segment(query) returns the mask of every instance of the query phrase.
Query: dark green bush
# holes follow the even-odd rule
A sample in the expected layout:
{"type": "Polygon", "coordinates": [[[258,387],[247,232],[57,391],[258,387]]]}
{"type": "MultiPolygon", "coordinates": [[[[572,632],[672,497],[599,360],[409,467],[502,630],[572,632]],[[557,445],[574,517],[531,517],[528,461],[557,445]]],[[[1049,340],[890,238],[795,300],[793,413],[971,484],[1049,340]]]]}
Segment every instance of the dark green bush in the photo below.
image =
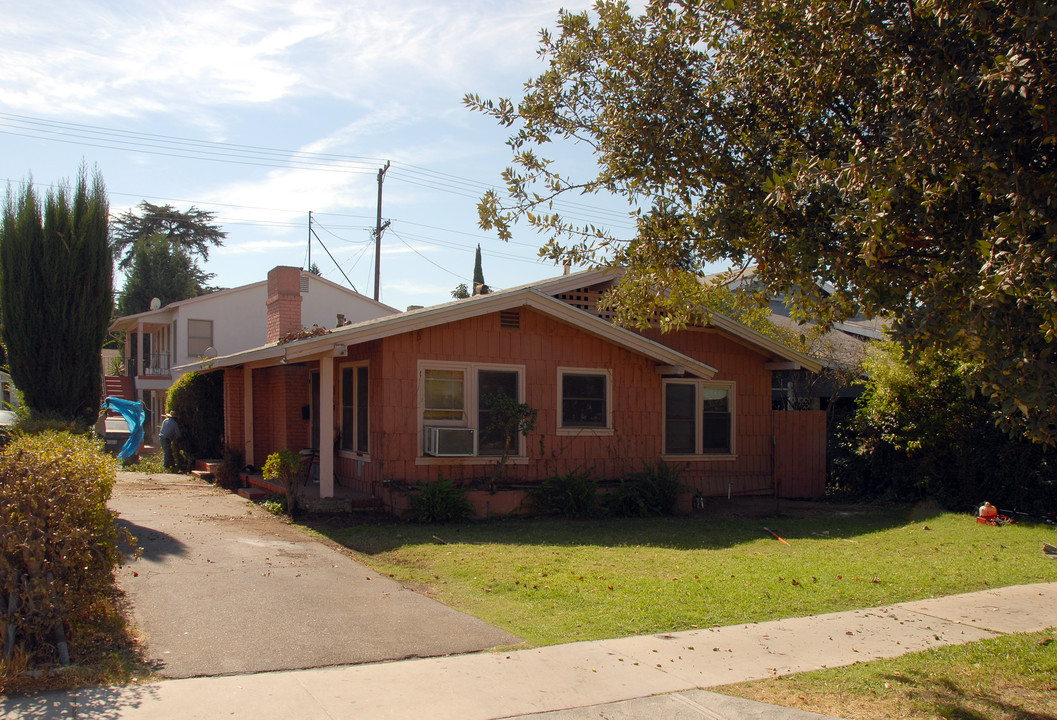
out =
{"type": "Polygon", "coordinates": [[[679,496],[683,488],[679,480],[679,470],[661,461],[654,463],[646,463],[641,471],[630,474],[621,479],[620,486],[605,495],[604,504],[609,514],[619,517],[650,517],[675,515],[679,496]]]}
{"type": "Polygon", "coordinates": [[[421,484],[414,487],[415,492],[410,501],[410,518],[416,522],[427,523],[441,523],[461,521],[473,517],[473,505],[465,496],[466,489],[456,486],[453,482],[442,477],[438,482],[421,484]]]}
{"type": "Polygon", "coordinates": [[[230,446],[225,446],[221,464],[217,467],[215,475],[215,483],[220,487],[227,489],[234,489],[240,487],[242,482],[240,473],[244,465],[244,457],[241,451],[230,446]]]}
{"type": "Polygon", "coordinates": [[[1057,506],[1057,450],[1007,435],[996,426],[993,405],[975,389],[974,369],[943,353],[926,349],[913,359],[896,343],[881,343],[874,349],[864,366],[868,375],[856,415],[838,429],[831,453],[829,492],[834,495],[905,502],[933,498],[951,510],[971,511],[987,500],[1001,508],[1035,514],[1052,513],[1057,506]]]}
{"type": "Polygon", "coordinates": [[[577,468],[562,475],[556,475],[546,479],[530,491],[529,496],[530,503],[534,511],[543,515],[573,518],[584,518],[597,517],[601,512],[597,494],[597,484],[591,477],[590,470],[577,468]]]}
{"type": "Polygon", "coordinates": [[[196,459],[217,458],[222,455],[224,428],[223,405],[223,373],[219,371],[207,373],[190,372],[177,379],[167,393],[166,411],[172,415],[180,427],[180,436],[173,443],[174,460],[178,469],[184,472],[191,470],[196,459]]]}
{"type": "Polygon", "coordinates": [[[121,543],[133,548],[136,540],[115,525],[115,516],[107,507],[117,468],[116,460],[105,454],[99,441],[63,432],[49,432],[16,438],[0,455],[0,621],[0,639],[15,638],[14,648],[4,643],[3,654],[9,659],[13,650],[28,658],[30,666],[52,665],[58,656],[57,642],[72,625],[90,622],[93,608],[114,589],[113,571],[122,561],[121,543]]]}

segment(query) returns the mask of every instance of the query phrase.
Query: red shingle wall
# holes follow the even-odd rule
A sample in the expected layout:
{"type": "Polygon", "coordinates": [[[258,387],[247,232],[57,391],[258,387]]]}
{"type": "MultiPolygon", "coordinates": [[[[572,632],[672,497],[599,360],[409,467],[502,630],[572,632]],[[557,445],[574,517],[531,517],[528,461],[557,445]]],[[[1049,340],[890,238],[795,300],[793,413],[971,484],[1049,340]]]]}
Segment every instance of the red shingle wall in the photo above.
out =
{"type": "Polygon", "coordinates": [[[308,446],[309,421],[302,419],[302,408],[309,403],[310,392],[308,368],[302,365],[282,365],[253,370],[253,406],[254,460],[257,465],[262,465],[270,453],[285,449],[297,451],[308,446]]]}
{"type": "Polygon", "coordinates": [[[717,369],[714,381],[735,381],[735,446],[736,460],[705,460],[688,463],[683,475],[684,481],[705,496],[733,494],[771,494],[774,489],[772,470],[773,436],[771,402],[771,372],[765,368],[767,357],[715,330],[691,328],[662,334],[655,330],[643,331],[643,335],[717,369]]]}
{"type": "MultiPolygon", "coordinates": [[[[504,470],[505,480],[535,481],[578,468],[590,468],[597,479],[615,478],[642,467],[642,462],[659,459],[662,448],[662,378],[654,371],[655,362],[523,307],[518,330],[500,328],[498,313],[408,333],[373,343],[369,350],[352,348],[347,362],[367,358],[370,363],[370,463],[359,469],[351,457],[339,457],[338,472],[342,482],[370,492],[373,483],[389,480],[406,483],[438,480],[439,476],[460,480],[489,477],[493,464],[469,465],[456,462],[420,465],[417,361],[426,360],[525,365],[526,401],[538,411],[536,428],[525,441],[529,463],[522,465],[508,464],[504,470]],[[558,366],[612,370],[612,436],[557,436],[558,366]]],[[[708,494],[725,494],[730,482],[734,493],[770,491],[770,376],[760,355],[721,336],[709,333],[680,340],[700,358],[721,370],[716,379],[736,380],[736,459],[686,462],[683,481],[708,494]]],[[[335,390],[340,393],[340,360],[336,364],[335,390]]]]}

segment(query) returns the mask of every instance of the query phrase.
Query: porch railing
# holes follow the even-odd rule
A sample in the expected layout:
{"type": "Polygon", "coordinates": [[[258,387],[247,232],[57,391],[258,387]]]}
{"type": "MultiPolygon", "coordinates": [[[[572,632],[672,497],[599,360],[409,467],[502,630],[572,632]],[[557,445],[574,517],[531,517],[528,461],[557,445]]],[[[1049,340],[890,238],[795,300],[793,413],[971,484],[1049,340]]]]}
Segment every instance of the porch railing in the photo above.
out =
{"type": "MultiPolygon", "coordinates": [[[[142,376],[168,376],[171,374],[170,367],[170,357],[168,353],[158,353],[145,356],[142,372],[142,376]]],[[[129,375],[135,375],[137,371],[137,362],[135,356],[129,360],[129,375]]]]}

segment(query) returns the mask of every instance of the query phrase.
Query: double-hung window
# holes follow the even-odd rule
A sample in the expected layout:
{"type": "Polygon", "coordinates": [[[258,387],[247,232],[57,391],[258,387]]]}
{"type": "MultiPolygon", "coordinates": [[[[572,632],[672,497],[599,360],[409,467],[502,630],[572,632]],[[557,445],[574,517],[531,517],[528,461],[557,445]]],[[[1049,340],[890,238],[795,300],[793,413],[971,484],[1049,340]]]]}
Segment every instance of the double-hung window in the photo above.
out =
{"type": "Polygon", "coordinates": [[[187,319],[187,354],[191,357],[202,357],[206,355],[207,349],[213,345],[213,321],[209,320],[187,319]]]}
{"type": "Polygon", "coordinates": [[[666,380],[663,385],[664,391],[664,418],[663,439],[665,455],[711,456],[729,456],[734,454],[734,383],[713,383],[700,381],[666,380]]]}
{"type": "MultiPolygon", "coordinates": [[[[439,456],[499,456],[503,454],[508,439],[497,423],[496,406],[505,398],[521,403],[524,396],[524,369],[519,366],[502,366],[466,363],[441,363],[419,362],[421,422],[424,454],[439,456]]],[[[521,455],[521,436],[511,438],[511,455],[521,455]]]]}
{"type": "Polygon", "coordinates": [[[341,450],[364,454],[369,453],[369,414],[368,410],[369,388],[368,381],[369,373],[367,364],[346,366],[341,369],[341,416],[342,420],[341,439],[341,450]]]}
{"type": "Polygon", "coordinates": [[[574,368],[558,368],[559,397],[558,401],[559,413],[558,434],[608,434],[612,431],[611,416],[611,374],[609,370],[574,368]]]}

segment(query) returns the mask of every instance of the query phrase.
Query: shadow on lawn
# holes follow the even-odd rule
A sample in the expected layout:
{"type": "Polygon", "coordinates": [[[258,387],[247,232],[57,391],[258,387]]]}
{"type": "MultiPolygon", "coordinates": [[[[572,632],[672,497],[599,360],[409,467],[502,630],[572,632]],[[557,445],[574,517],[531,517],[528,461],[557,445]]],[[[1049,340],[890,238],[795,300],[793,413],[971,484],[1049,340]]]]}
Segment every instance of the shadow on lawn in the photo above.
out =
{"type": "Polygon", "coordinates": [[[988,687],[976,687],[964,686],[946,677],[934,677],[918,672],[902,672],[886,675],[884,679],[897,686],[919,706],[924,706],[925,711],[938,717],[954,720],[984,720],[997,717],[1006,717],[1018,720],[1057,720],[1057,715],[1052,712],[1036,712],[1024,708],[1026,697],[1010,696],[1010,691],[1003,691],[988,687]]]}
{"type": "Polygon", "coordinates": [[[933,504],[883,507],[781,500],[776,515],[774,498],[736,498],[731,500],[709,500],[705,509],[696,511],[692,517],[592,519],[580,520],[561,518],[522,518],[430,525],[424,525],[393,521],[383,523],[361,522],[335,517],[308,517],[300,519],[302,524],[340,544],[359,552],[370,555],[391,551],[407,545],[428,543],[509,544],[517,545],[623,547],[633,546],[666,548],[678,550],[724,549],[770,537],[767,528],[787,540],[837,541],[928,520],[943,513],[941,508],[933,504]]]}

